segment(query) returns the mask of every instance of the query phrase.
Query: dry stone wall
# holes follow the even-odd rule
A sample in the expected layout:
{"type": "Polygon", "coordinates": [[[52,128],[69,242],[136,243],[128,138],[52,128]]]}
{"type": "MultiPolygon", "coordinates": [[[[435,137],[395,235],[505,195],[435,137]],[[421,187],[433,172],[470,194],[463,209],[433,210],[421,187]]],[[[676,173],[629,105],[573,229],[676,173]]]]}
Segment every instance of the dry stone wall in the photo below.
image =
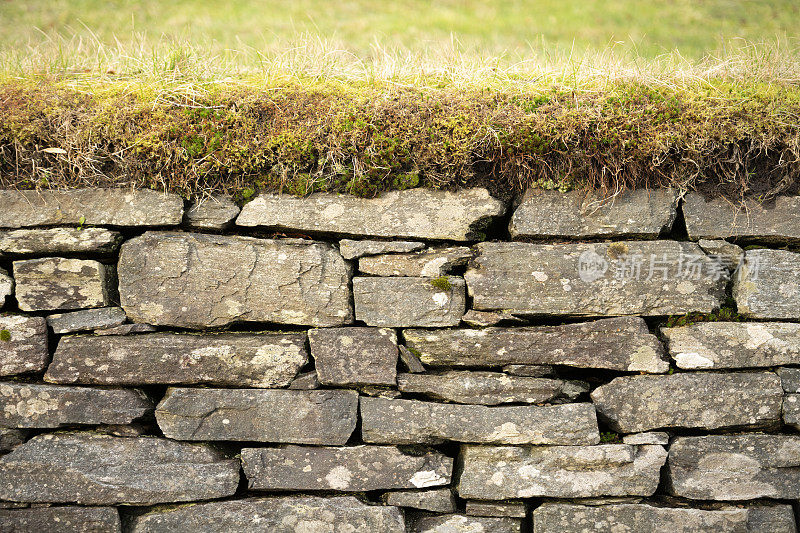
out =
{"type": "Polygon", "coordinates": [[[608,199],[596,193],[533,191],[508,204],[479,189],[394,191],[372,200],[321,193],[307,198],[263,194],[241,208],[222,195],[190,204],[175,195],[146,191],[85,189],[68,191],[0,191],[0,531],[193,532],[197,531],[490,533],[631,532],[795,532],[800,486],[800,222],[797,197],[741,206],[669,190],[627,192],[608,199]]]}

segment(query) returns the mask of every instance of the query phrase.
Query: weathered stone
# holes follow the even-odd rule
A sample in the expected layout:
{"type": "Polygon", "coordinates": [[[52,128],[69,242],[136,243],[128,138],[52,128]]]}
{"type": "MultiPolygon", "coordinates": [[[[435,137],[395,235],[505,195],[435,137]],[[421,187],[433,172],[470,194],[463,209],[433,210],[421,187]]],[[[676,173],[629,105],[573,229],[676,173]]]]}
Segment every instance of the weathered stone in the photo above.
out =
{"type": "Polygon", "coordinates": [[[510,364],[502,367],[503,372],[508,374],[517,376],[540,377],[549,377],[555,375],[555,371],[552,365],[538,365],[516,364],[510,364]]]}
{"type": "Polygon", "coordinates": [[[41,507],[21,509],[10,509],[0,510],[0,531],[9,532],[85,533],[116,533],[122,531],[119,514],[116,508],[110,507],[92,507],[63,506],[59,507],[41,507]]]}
{"type": "Polygon", "coordinates": [[[10,451],[25,441],[26,433],[25,431],[17,429],[7,428],[0,427],[0,452],[5,452],[10,451]]]}
{"type": "Polygon", "coordinates": [[[326,497],[302,496],[285,496],[266,498],[251,498],[186,505],[175,508],[155,510],[132,518],[129,531],[133,533],[158,533],[162,532],[181,533],[246,533],[260,531],[275,533],[302,533],[366,532],[405,533],[405,523],[401,511],[392,507],[368,505],[351,496],[326,497]]]}
{"type": "Polygon", "coordinates": [[[335,328],[312,329],[308,331],[311,350],[320,384],[339,386],[366,385],[395,385],[398,354],[397,335],[392,329],[357,327],[335,328]]]}
{"type": "Polygon", "coordinates": [[[148,505],[219,498],[231,495],[236,491],[239,480],[239,460],[225,458],[221,453],[207,445],[182,443],[154,437],[124,438],[88,433],[39,434],[0,459],[0,499],[13,501],[62,503],[71,502],[88,505],[110,505],[115,504],[148,505]]]}
{"type": "Polygon", "coordinates": [[[13,295],[14,284],[14,280],[8,274],[4,269],[0,269],[0,309],[5,305],[5,301],[7,297],[13,295]]]}
{"type": "Polygon", "coordinates": [[[575,190],[564,193],[556,190],[529,189],[513,215],[509,227],[511,237],[538,237],[583,238],[604,236],[613,237],[639,237],[656,238],[662,233],[670,230],[677,215],[678,193],[672,189],[641,189],[624,191],[613,195],[597,191],[575,190]]]}
{"type": "Polygon", "coordinates": [[[729,427],[764,427],[776,424],[780,419],[780,412],[783,394],[779,378],[772,372],[756,373],[683,373],[661,376],[627,376],[619,377],[593,391],[591,395],[599,416],[607,420],[609,426],[616,431],[626,433],[673,427],[715,429],[729,427]]]}
{"type": "Polygon", "coordinates": [[[774,434],[743,434],[739,435],[716,435],[697,437],[677,437],[669,448],[668,473],[671,494],[693,499],[730,501],[747,500],[765,497],[776,499],[800,499],[800,437],[774,434]]]}
{"type": "Polygon", "coordinates": [[[653,444],[656,445],[667,445],[669,442],[669,434],[665,432],[642,432],[623,436],[622,440],[624,444],[637,445],[653,444]]]}
{"type": "Polygon", "coordinates": [[[706,238],[721,239],[732,237],[742,237],[755,238],[766,241],[800,241],[800,196],[778,196],[771,205],[766,205],[754,200],[746,200],[742,203],[732,202],[722,196],[707,200],[699,193],[689,193],[684,197],[683,212],[690,239],[706,238]]]}
{"type": "Polygon", "coordinates": [[[472,516],[499,517],[525,518],[527,514],[526,505],[522,502],[497,502],[475,501],[466,501],[466,514],[472,516]]]}
{"type": "Polygon", "coordinates": [[[386,505],[409,508],[424,510],[439,513],[453,513],[456,509],[456,504],[454,495],[450,488],[441,488],[443,489],[421,490],[410,490],[389,492],[383,495],[383,499],[386,505]]]}
{"type": "Polygon", "coordinates": [[[465,311],[466,304],[464,279],[459,277],[449,276],[437,278],[393,277],[353,277],[353,290],[356,318],[371,326],[396,327],[444,327],[457,325],[465,311]]]}
{"type": "Polygon", "coordinates": [[[524,406],[490,407],[471,405],[446,404],[399,399],[395,400],[361,397],[360,401],[362,428],[362,437],[365,442],[400,444],[426,443],[433,444],[445,441],[508,444],[595,444],[599,442],[599,434],[594,407],[589,403],[548,406],[524,406]]]}
{"type": "Polygon", "coordinates": [[[484,242],[477,245],[478,254],[465,275],[469,293],[473,298],[473,308],[480,310],[505,309],[513,314],[585,316],[638,315],[651,316],[713,311],[721,305],[728,276],[727,271],[719,272],[696,243],[660,240],[604,243],[556,244],[537,244],[506,242],[484,242]]]}
{"type": "Polygon", "coordinates": [[[446,371],[438,374],[399,374],[397,382],[399,390],[403,392],[420,394],[438,400],[442,400],[465,404],[497,405],[505,403],[543,403],[551,401],[561,395],[565,381],[543,378],[510,376],[504,373],[473,371],[446,371]]]}
{"type": "Polygon", "coordinates": [[[409,372],[416,373],[425,372],[425,368],[417,356],[403,345],[398,345],[399,353],[399,357],[409,372]]]}
{"type": "Polygon", "coordinates": [[[780,378],[784,391],[792,393],[800,393],[800,368],[778,368],[776,371],[780,378]]]}
{"type": "Polygon", "coordinates": [[[64,258],[43,258],[39,259],[15,261],[13,267],[16,286],[16,296],[20,309],[24,311],[59,310],[77,309],[108,306],[111,302],[109,286],[111,277],[110,268],[96,261],[64,258]]]}
{"type": "Polygon", "coordinates": [[[193,203],[191,207],[186,211],[185,218],[186,224],[191,227],[196,228],[216,230],[222,230],[232,225],[233,221],[239,213],[240,209],[232,200],[229,196],[218,194],[208,198],[204,198],[193,203]]]}
{"type": "Polygon", "coordinates": [[[115,252],[119,247],[123,239],[121,233],[102,228],[63,228],[24,229],[0,232],[0,257],[10,256],[53,255],[68,253],[82,253],[109,254],[115,252]]]}
{"type": "Polygon", "coordinates": [[[484,327],[493,326],[504,323],[523,324],[527,321],[510,314],[500,311],[501,312],[478,311],[469,309],[462,318],[462,323],[475,327],[484,327]]]}
{"type": "Polygon", "coordinates": [[[356,259],[366,256],[393,253],[407,253],[423,249],[426,245],[421,242],[391,240],[393,241],[368,240],[359,240],[343,239],[339,241],[339,249],[342,256],[347,260],[356,259]]]}
{"type": "Polygon", "coordinates": [[[744,257],[745,252],[741,247],[723,240],[717,240],[699,239],[698,244],[703,250],[708,255],[729,270],[734,271],[740,264],[744,257]]]}
{"type": "Polygon", "coordinates": [[[794,427],[796,429],[800,429],[800,394],[790,394],[785,397],[782,410],[782,415],[784,424],[794,427]]]}
{"type": "Polygon", "coordinates": [[[644,531],[652,533],[725,533],[731,532],[754,533],[795,533],[794,516],[790,505],[734,507],[723,507],[710,510],[690,508],[657,506],[646,504],[623,504],[592,506],[547,502],[533,511],[534,533],[561,533],[567,531],[574,533],[603,533],[644,531]]]}
{"type": "Polygon", "coordinates": [[[355,428],[357,417],[358,394],[354,391],[316,390],[309,391],[287,390],[215,389],[170,388],[156,409],[156,419],[165,436],[179,440],[198,440],[217,441],[221,440],[342,445],[346,443],[355,428]]]}
{"type": "Polygon", "coordinates": [[[318,193],[302,198],[289,195],[263,194],[245,205],[235,224],[241,226],[253,226],[371,237],[390,237],[462,241],[474,240],[481,236],[480,232],[493,217],[502,215],[505,211],[505,204],[491,197],[487,190],[481,188],[465,189],[453,192],[418,188],[401,191],[389,191],[376,198],[361,198],[349,195],[318,193]]]}
{"type": "Polygon", "coordinates": [[[251,490],[316,490],[359,491],[420,488],[448,485],[452,477],[453,459],[435,452],[429,452],[422,455],[409,455],[392,446],[375,446],[362,445],[351,447],[288,446],[276,448],[243,448],[242,453],[242,465],[251,490]]]}
{"type": "Polygon", "coordinates": [[[122,324],[118,326],[102,328],[94,330],[93,334],[100,336],[125,335],[143,333],[149,333],[156,332],[157,328],[149,324],[139,323],[133,324],[122,324]]]}
{"type": "Polygon", "coordinates": [[[110,384],[140,385],[145,384],[208,384],[226,386],[269,388],[287,386],[308,360],[304,334],[255,334],[233,333],[194,335],[166,333],[155,333],[129,337],[121,336],[96,337],[92,336],[74,336],[61,338],[45,377],[46,381],[59,383],[110,384]]]}
{"type": "Polygon", "coordinates": [[[167,226],[180,224],[183,213],[183,201],[177,194],[165,193],[144,189],[135,190],[125,189],[75,189],[66,191],[46,190],[42,191],[26,190],[0,190],[0,205],[4,206],[0,214],[0,228],[16,228],[52,225],[75,225],[81,223],[95,225],[145,227],[150,226],[167,226]]]}
{"type": "Polygon", "coordinates": [[[320,385],[316,371],[311,371],[300,374],[290,383],[288,388],[292,390],[311,390],[318,389],[320,385]]]}
{"type": "Polygon", "coordinates": [[[105,307],[51,315],[46,318],[48,324],[56,334],[64,334],[118,326],[125,322],[126,318],[125,312],[120,307],[105,307]]]}
{"type": "Polygon", "coordinates": [[[33,317],[18,315],[0,315],[0,375],[6,376],[17,374],[43,371],[46,367],[50,358],[48,350],[48,334],[46,322],[44,317],[33,317]]]}
{"type": "Polygon", "coordinates": [[[432,366],[500,366],[510,364],[553,364],[573,366],[583,368],[601,368],[623,371],[635,371],[657,373],[666,372],[669,368],[661,342],[650,333],[643,319],[636,317],[624,317],[557,326],[504,328],[423,330],[407,329],[403,333],[407,347],[419,352],[422,363],[432,366]]]}
{"type": "Polygon", "coordinates": [[[648,496],[654,494],[659,484],[660,470],[667,458],[667,453],[662,446],[633,446],[622,444],[607,444],[594,446],[502,447],[472,446],[466,445],[462,447],[463,468],[458,487],[460,497],[487,500],[500,500],[512,498],[545,497],[558,497],[569,498],[607,496],[648,496]]]}
{"type": "Polygon", "coordinates": [[[118,270],[122,305],[131,320],[153,324],[195,328],[226,325],[235,322],[270,322],[319,326],[335,326],[352,322],[349,285],[350,269],[334,247],[328,244],[298,240],[276,240],[183,233],[149,232],[122,245],[118,270]]]}
{"type": "Polygon", "coordinates": [[[0,382],[0,395],[4,408],[0,413],[0,426],[23,428],[56,428],[64,425],[77,424],[127,424],[151,412],[154,407],[151,401],[140,391],[120,389],[102,389],[82,387],[71,387],[13,382],[0,382]]]}
{"type": "Polygon", "coordinates": [[[454,267],[466,265],[471,256],[471,250],[467,247],[459,246],[457,247],[436,247],[412,253],[389,254],[370,256],[359,259],[359,271],[366,274],[381,276],[432,277],[438,277],[451,273],[454,267]]]}
{"type": "Polygon", "coordinates": [[[739,313],[748,317],[768,319],[800,319],[800,254],[781,250],[756,249],[747,251],[742,265],[734,278],[733,293],[739,313]]]}
{"type": "Polygon", "coordinates": [[[410,533],[470,533],[474,532],[489,533],[520,533],[522,526],[521,520],[513,518],[497,518],[468,516],[459,514],[448,514],[435,516],[420,516],[415,519],[410,529],[410,533]]]}

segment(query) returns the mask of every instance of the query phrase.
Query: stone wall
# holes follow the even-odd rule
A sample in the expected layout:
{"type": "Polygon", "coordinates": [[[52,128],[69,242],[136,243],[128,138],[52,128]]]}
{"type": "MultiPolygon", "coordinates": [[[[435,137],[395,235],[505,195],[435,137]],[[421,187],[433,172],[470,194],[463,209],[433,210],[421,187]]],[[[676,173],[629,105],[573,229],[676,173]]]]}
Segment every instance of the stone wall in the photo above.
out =
{"type": "Polygon", "coordinates": [[[448,192],[413,189],[370,199],[320,194],[305,199],[264,194],[240,208],[221,196],[187,206],[178,196],[142,190],[0,191],[0,531],[509,532],[794,532],[800,476],[800,199],[786,196],[768,205],[739,205],[666,190],[628,192],[611,199],[575,192],[532,191],[510,206],[477,189],[448,192]]]}

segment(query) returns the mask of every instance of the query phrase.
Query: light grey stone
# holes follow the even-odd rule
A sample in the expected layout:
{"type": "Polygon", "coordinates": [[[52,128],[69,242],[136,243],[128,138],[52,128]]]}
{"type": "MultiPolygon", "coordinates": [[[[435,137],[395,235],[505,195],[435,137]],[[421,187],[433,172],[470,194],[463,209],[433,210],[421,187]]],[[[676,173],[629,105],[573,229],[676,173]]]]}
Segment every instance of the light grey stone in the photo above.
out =
{"type": "Polygon", "coordinates": [[[42,255],[56,255],[68,253],[90,253],[103,255],[115,252],[119,247],[123,239],[122,235],[118,232],[102,228],[62,228],[5,230],[0,232],[0,257],[42,255]]]}
{"type": "Polygon", "coordinates": [[[508,229],[512,237],[532,237],[585,238],[605,236],[610,237],[637,237],[656,238],[663,232],[670,230],[677,215],[678,192],[672,189],[640,189],[623,191],[616,194],[599,191],[574,190],[565,193],[555,190],[529,189],[513,215],[508,229]]]}
{"type": "Polygon", "coordinates": [[[129,531],[133,533],[197,533],[248,533],[259,531],[274,533],[301,533],[366,532],[405,533],[405,523],[401,511],[392,507],[368,505],[351,496],[322,497],[306,496],[283,496],[266,498],[251,498],[186,505],[174,508],[158,509],[132,518],[129,531]]]}
{"type": "Polygon", "coordinates": [[[492,217],[499,216],[505,212],[505,204],[491,197],[487,190],[481,188],[465,189],[453,192],[418,188],[401,191],[389,191],[376,198],[359,198],[354,196],[325,193],[316,193],[304,198],[288,195],[262,194],[244,206],[235,223],[240,226],[280,228],[354,236],[444,240],[461,241],[475,240],[492,217]]]}
{"type": "Polygon", "coordinates": [[[250,490],[311,490],[360,491],[423,488],[449,485],[452,476],[453,460],[439,453],[429,452],[419,455],[410,455],[393,446],[376,446],[361,445],[352,447],[334,447],[288,446],[276,448],[243,448],[242,453],[242,463],[250,490]]]}
{"type": "Polygon", "coordinates": [[[421,242],[405,241],[393,240],[389,241],[371,240],[359,240],[343,239],[339,241],[339,249],[342,256],[347,260],[356,259],[366,256],[393,253],[405,253],[420,250],[424,248],[425,244],[421,242]]]}
{"type": "Polygon", "coordinates": [[[800,368],[780,368],[775,370],[781,379],[782,387],[786,392],[795,393],[800,393],[800,368]]]}
{"type": "Polygon", "coordinates": [[[512,242],[486,242],[476,245],[478,253],[465,275],[469,295],[473,297],[473,308],[479,310],[506,310],[514,314],[537,316],[542,315],[587,316],[636,315],[652,316],[714,311],[722,304],[728,271],[720,272],[696,243],[658,240],[605,243],[535,244],[512,242]]]}
{"type": "Polygon", "coordinates": [[[61,506],[57,507],[41,507],[21,509],[0,509],[0,531],[9,532],[86,533],[122,533],[121,525],[118,510],[112,507],[94,507],[61,506]]]}
{"type": "Polygon", "coordinates": [[[744,262],[734,278],[733,296],[736,301],[738,312],[744,316],[763,319],[800,319],[800,254],[781,250],[755,249],[746,252],[744,262]]]}
{"type": "Polygon", "coordinates": [[[465,404],[497,405],[507,403],[545,403],[553,400],[561,395],[565,384],[563,380],[529,377],[512,376],[502,373],[474,371],[447,371],[434,374],[399,374],[397,382],[399,391],[419,394],[437,400],[442,400],[465,404]]]}
{"type": "Polygon", "coordinates": [[[398,345],[399,353],[399,357],[409,372],[416,373],[425,372],[425,368],[417,356],[403,345],[398,345]]]}
{"type": "Polygon", "coordinates": [[[20,309],[24,311],[67,310],[108,306],[111,302],[110,283],[112,276],[111,268],[94,260],[87,260],[52,257],[48,258],[14,261],[13,266],[16,289],[16,296],[20,309]]]}
{"type": "Polygon", "coordinates": [[[475,501],[466,501],[466,514],[472,516],[499,517],[525,518],[527,514],[526,505],[522,502],[497,502],[475,501]]]}
{"type": "Polygon", "coordinates": [[[508,374],[517,376],[540,377],[550,377],[556,375],[552,365],[538,365],[516,364],[510,364],[502,367],[503,372],[508,374]]]}
{"type": "Polygon", "coordinates": [[[154,437],[125,438],[81,432],[38,435],[0,459],[0,499],[12,501],[62,503],[77,503],[87,505],[151,505],[160,503],[192,501],[225,497],[234,494],[239,482],[239,460],[225,458],[221,453],[207,445],[182,443],[154,437]]]}
{"type": "Polygon", "coordinates": [[[125,311],[118,307],[105,307],[100,308],[76,311],[60,314],[51,315],[47,317],[47,322],[55,334],[64,334],[118,326],[124,323],[126,319],[125,311]]]}
{"type": "Polygon", "coordinates": [[[746,200],[742,202],[733,202],[723,197],[718,197],[707,200],[699,193],[689,193],[684,197],[683,212],[690,239],[706,238],[721,239],[732,237],[746,237],[775,242],[800,240],[800,196],[779,196],[768,206],[754,200],[746,200]]]}
{"type": "Polygon", "coordinates": [[[24,442],[27,434],[28,433],[24,430],[0,427],[0,452],[7,452],[12,450],[16,447],[24,442]]]}
{"type": "Polygon", "coordinates": [[[98,336],[124,335],[156,332],[157,328],[149,324],[139,323],[133,324],[122,324],[118,326],[101,328],[93,331],[94,334],[98,336]]]}
{"type": "Polygon", "coordinates": [[[143,227],[154,226],[171,226],[180,224],[183,214],[183,201],[177,194],[165,193],[144,189],[74,189],[65,191],[47,190],[40,191],[28,190],[0,190],[0,205],[4,205],[0,217],[0,228],[19,228],[35,226],[62,225],[78,225],[83,217],[83,224],[97,225],[143,227]]]}
{"type": "Polygon", "coordinates": [[[662,343],[650,333],[644,320],[638,317],[621,317],[582,323],[557,326],[505,328],[423,330],[407,329],[402,332],[408,348],[418,351],[422,363],[431,366],[501,366],[511,364],[524,364],[528,365],[555,364],[586,368],[600,368],[623,371],[662,373],[669,369],[662,343]]]}
{"type": "Polygon", "coordinates": [[[131,320],[156,325],[178,326],[199,329],[239,322],[267,322],[319,326],[336,326],[352,322],[349,283],[350,269],[334,247],[328,244],[298,240],[277,240],[184,233],[149,232],[123,243],[118,267],[121,303],[131,320]]]}
{"type": "Polygon", "coordinates": [[[240,387],[270,388],[287,386],[309,359],[305,345],[305,333],[286,334],[274,333],[259,334],[231,333],[195,335],[168,333],[154,333],[132,336],[70,336],[61,339],[45,376],[46,381],[57,383],[72,383],[116,385],[173,384],[205,384],[240,387]]]}
{"type": "Polygon", "coordinates": [[[356,425],[357,418],[358,394],[354,391],[320,390],[303,391],[299,390],[217,389],[169,388],[156,410],[156,419],[165,436],[178,440],[197,441],[254,441],[263,442],[342,445],[347,442],[356,425]]]}
{"type": "Polygon", "coordinates": [[[0,315],[0,369],[0,375],[4,376],[44,371],[50,359],[48,349],[48,332],[45,318],[19,315],[0,315]]]}
{"type": "Polygon", "coordinates": [[[520,406],[490,407],[474,405],[445,404],[413,400],[373,398],[362,397],[360,401],[363,441],[374,443],[407,444],[423,443],[434,444],[446,441],[505,444],[595,444],[599,442],[599,434],[594,407],[588,403],[547,406],[520,406]]]}
{"type": "Polygon", "coordinates": [[[637,445],[653,444],[656,445],[667,445],[669,442],[669,434],[665,432],[643,432],[623,436],[622,440],[624,444],[637,445]]]}
{"type": "Polygon", "coordinates": [[[621,444],[606,444],[597,446],[494,447],[466,445],[462,447],[463,468],[458,485],[458,492],[461,498],[488,500],[501,500],[513,498],[545,497],[572,498],[606,496],[649,496],[655,493],[659,483],[661,469],[668,456],[663,447],[654,445],[636,446],[621,444]]]}
{"type": "Polygon", "coordinates": [[[444,327],[458,325],[466,307],[465,286],[463,278],[451,276],[436,278],[402,277],[353,277],[353,290],[356,318],[371,326],[394,327],[444,327]]]}
{"type": "Polygon", "coordinates": [[[800,394],[788,394],[784,399],[782,413],[784,424],[788,425],[800,430],[800,394]]]}
{"type": "Polygon", "coordinates": [[[186,224],[190,227],[203,229],[220,230],[224,229],[232,225],[234,220],[241,210],[232,200],[228,195],[216,194],[194,202],[185,214],[185,218],[186,224]]]}
{"type": "Polygon", "coordinates": [[[0,309],[5,306],[5,302],[7,297],[13,295],[14,286],[14,282],[13,278],[9,276],[7,271],[0,269],[0,309]]]}
{"type": "Polygon", "coordinates": [[[468,516],[460,514],[449,514],[436,516],[420,516],[415,519],[410,529],[410,533],[470,533],[474,532],[489,533],[519,533],[523,530],[521,520],[513,518],[497,518],[468,516]]]}
{"type": "Polygon", "coordinates": [[[682,373],[660,376],[627,376],[619,377],[593,391],[591,397],[599,415],[615,431],[626,433],[646,431],[653,429],[673,427],[715,429],[730,427],[767,427],[779,423],[783,393],[778,376],[772,372],[749,373],[682,373]]]}
{"type": "Polygon", "coordinates": [[[397,334],[391,329],[362,327],[348,327],[346,328],[333,328],[311,329],[308,333],[311,350],[320,383],[324,385],[344,386],[361,385],[395,385],[398,354],[397,334]]]}
{"type": "Polygon", "coordinates": [[[409,508],[424,510],[439,513],[453,513],[456,509],[456,504],[454,494],[450,488],[440,488],[442,489],[420,490],[408,490],[388,492],[383,495],[383,499],[386,505],[409,508]]]}
{"type": "Polygon", "coordinates": [[[508,313],[500,311],[501,312],[478,311],[469,309],[462,318],[463,323],[473,327],[486,327],[493,326],[504,323],[522,324],[526,323],[526,321],[508,313]]]}
{"type": "Polygon", "coordinates": [[[320,385],[316,371],[311,371],[300,374],[290,383],[288,388],[292,390],[311,390],[318,389],[320,385]]]}
{"type": "Polygon", "coordinates": [[[472,254],[470,248],[462,246],[455,247],[434,247],[421,251],[410,253],[387,254],[370,256],[359,259],[359,271],[365,274],[381,276],[430,277],[438,277],[451,273],[454,267],[466,265],[472,254]]]}
{"type": "Polygon", "coordinates": [[[708,256],[717,261],[727,269],[733,271],[739,266],[744,258],[745,252],[741,247],[723,240],[719,240],[699,239],[698,244],[708,256]]]}

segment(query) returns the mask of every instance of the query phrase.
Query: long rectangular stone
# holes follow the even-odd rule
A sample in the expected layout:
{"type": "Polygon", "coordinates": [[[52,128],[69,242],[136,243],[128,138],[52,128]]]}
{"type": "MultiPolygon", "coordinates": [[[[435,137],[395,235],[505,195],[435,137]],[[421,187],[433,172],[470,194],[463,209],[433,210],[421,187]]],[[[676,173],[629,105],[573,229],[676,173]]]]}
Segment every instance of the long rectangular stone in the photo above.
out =
{"type": "Polygon", "coordinates": [[[456,509],[456,503],[454,495],[450,488],[439,488],[441,489],[419,490],[403,490],[388,492],[383,495],[383,500],[387,505],[400,507],[417,509],[429,511],[437,513],[453,513],[456,509]]]}
{"type": "Polygon", "coordinates": [[[281,334],[276,333],[258,334],[231,333],[196,335],[165,333],[153,333],[133,336],[71,336],[61,338],[44,379],[50,382],[112,385],[187,384],[205,384],[222,386],[268,388],[287,386],[309,360],[305,344],[305,333],[281,334]]]}
{"type": "Polygon", "coordinates": [[[746,251],[744,261],[734,278],[733,296],[736,301],[738,312],[744,316],[761,319],[800,319],[800,254],[783,250],[755,249],[746,251]]]}
{"type": "Polygon", "coordinates": [[[47,323],[55,334],[64,334],[118,326],[124,323],[126,319],[126,315],[122,309],[118,307],[106,307],[102,308],[98,308],[51,315],[47,316],[47,323]]]}
{"type": "Polygon", "coordinates": [[[730,427],[764,427],[777,424],[780,420],[783,392],[779,377],[771,372],[748,372],[744,373],[682,373],[660,376],[627,376],[619,377],[593,391],[591,396],[598,413],[615,431],[629,433],[669,427],[715,429],[730,427]]]}
{"type": "Polygon", "coordinates": [[[374,443],[407,444],[422,443],[432,444],[448,441],[502,444],[594,444],[599,443],[599,431],[594,407],[588,403],[547,406],[523,406],[489,407],[477,405],[446,404],[411,400],[361,397],[360,401],[363,441],[374,443]]]}
{"type": "Polygon", "coordinates": [[[609,496],[649,496],[656,492],[659,482],[661,469],[667,458],[667,453],[661,445],[632,446],[623,444],[607,444],[598,446],[495,447],[466,445],[462,447],[463,468],[458,485],[459,497],[486,500],[539,497],[574,498],[609,496]]]}
{"type": "Polygon", "coordinates": [[[0,509],[0,531],[12,533],[17,532],[76,533],[122,533],[120,518],[117,509],[110,507],[94,507],[60,506],[58,507],[44,507],[13,509],[0,509]]]}
{"type": "Polygon", "coordinates": [[[452,276],[445,276],[438,278],[402,277],[353,277],[353,291],[356,318],[371,326],[392,327],[444,327],[458,325],[465,311],[466,306],[465,285],[463,278],[452,276]]]}
{"type": "Polygon", "coordinates": [[[355,492],[378,490],[424,488],[449,485],[453,468],[453,459],[436,452],[410,455],[393,446],[375,446],[361,445],[352,447],[332,447],[288,446],[277,448],[243,448],[242,453],[242,465],[251,490],[328,490],[355,492]]]}
{"type": "Polygon", "coordinates": [[[271,322],[326,327],[346,324],[352,321],[349,284],[350,268],[335,248],[329,244],[292,239],[278,240],[185,233],[149,232],[125,242],[121,248],[118,270],[121,304],[132,321],[199,329],[239,322],[271,322]]]}
{"type": "Polygon", "coordinates": [[[690,239],[744,237],[774,242],[792,242],[800,240],[800,196],[779,196],[769,205],[750,199],[740,202],[733,202],[723,197],[705,199],[700,193],[689,193],[684,197],[683,212],[690,239]]]}
{"type": "Polygon", "coordinates": [[[421,242],[411,241],[389,240],[359,240],[343,239],[339,241],[339,249],[341,254],[345,259],[349,260],[371,255],[387,254],[392,253],[406,253],[416,251],[425,248],[425,244],[421,242]]]}
{"type": "Polygon", "coordinates": [[[77,503],[87,505],[152,505],[160,503],[192,501],[225,497],[234,494],[239,482],[239,461],[227,458],[209,445],[183,443],[154,437],[126,438],[79,432],[38,435],[0,459],[0,499],[19,502],[48,503],[77,503]]]}
{"type": "Polygon", "coordinates": [[[456,266],[464,266],[472,255],[470,248],[462,246],[456,247],[442,247],[430,248],[419,252],[387,254],[370,256],[359,259],[358,268],[361,273],[380,276],[433,277],[438,277],[451,273],[456,266]]]}
{"type": "Polygon", "coordinates": [[[103,255],[115,252],[119,247],[123,239],[121,233],[103,228],[62,228],[5,230],[0,232],[0,257],[11,257],[42,255],[57,255],[71,253],[90,253],[103,255]]]}
{"type": "Polygon", "coordinates": [[[542,378],[512,376],[503,373],[472,371],[447,371],[439,374],[399,374],[397,382],[399,390],[403,392],[418,394],[434,399],[466,404],[497,405],[508,403],[544,403],[555,399],[561,395],[568,383],[562,380],[542,378]]]}
{"type": "Polygon", "coordinates": [[[445,514],[447,515],[417,516],[410,528],[410,533],[432,533],[465,532],[510,533],[520,533],[522,529],[522,521],[518,519],[505,517],[500,518],[467,516],[462,514],[445,514]]]}
{"type": "Polygon", "coordinates": [[[111,302],[110,281],[113,273],[112,268],[93,260],[87,260],[51,257],[47,258],[14,261],[13,268],[16,287],[15,293],[20,309],[24,311],[67,310],[109,306],[111,302]]]}
{"type": "Polygon", "coordinates": [[[355,428],[357,419],[358,393],[354,391],[332,390],[274,390],[169,388],[156,410],[156,419],[165,436],[179,440],[198,441],[254,441],[263,442],[341,445],[345,444],[355,428]]]}
{"type": "Polygon", "coordinates": [[[564,365],[582,368],[600,368],[613,370],[658,373],[666,372],[669,368],[662,343],[650,333],[644,319],[637,317],[620,317],[559,326],[503,328],[422,330],[408,329],[403,331],[406,345],[417,353],[424,364],[431,366],[471,366],[497,367],[511,364],[538,365],[564,365]]]}
{"type": "Polygon", "coordinates": [[[0,375],[4,376],[43,371],[46,367],[50,359],[48,348],[48,333],[45,318],[19,315],[0,315],[0,375]]]}
{"type": "Polygon", "coordinates": [[[476,245],[478,253],[465,275],[469,295],[473,297],[473,308],[479,310],[504,310],[524,315],[606,316],[615,315],[639,315],[652,316],[712,311],[721,305],[729,271],[721,269],[695,243],[659,240],[603,243],[557,244],[537,244],[506,242],[486,242],[476,245]]]}

